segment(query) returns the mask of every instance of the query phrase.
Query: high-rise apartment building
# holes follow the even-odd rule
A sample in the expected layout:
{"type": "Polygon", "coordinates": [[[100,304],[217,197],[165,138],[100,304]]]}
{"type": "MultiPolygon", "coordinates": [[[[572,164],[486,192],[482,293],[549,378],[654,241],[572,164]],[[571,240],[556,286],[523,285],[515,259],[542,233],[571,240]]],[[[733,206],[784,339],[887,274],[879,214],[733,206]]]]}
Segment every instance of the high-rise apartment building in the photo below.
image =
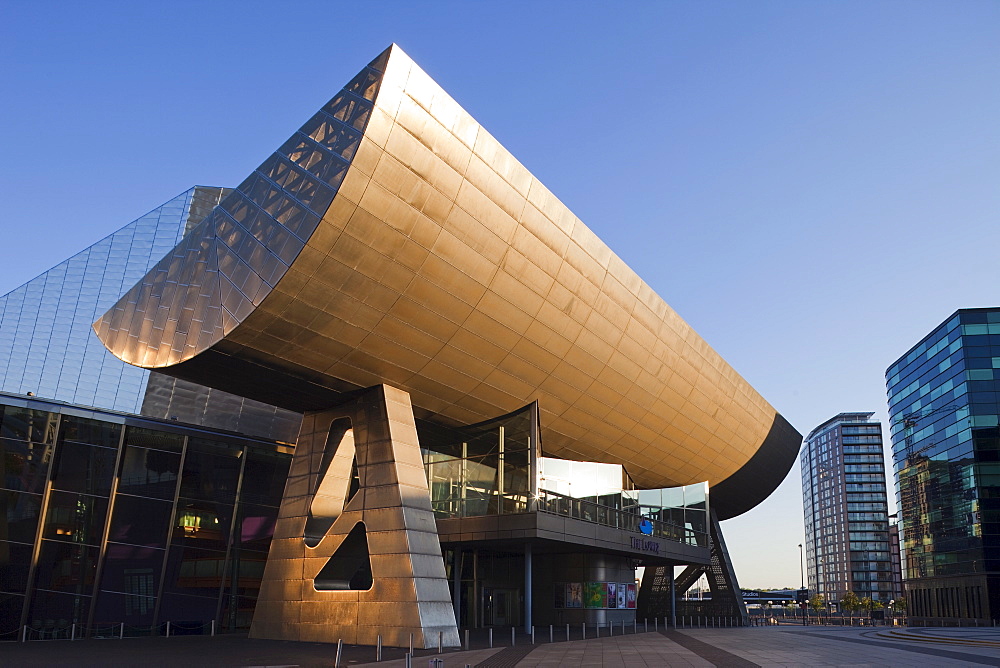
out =
{"type": "Polygon", "coordinates": [[[839,602],[849,590],[859,597],[887,603],[899,596],[892,573],[886,484],[881,423],[873,419],[874,412],[863,413],[842,413],[816,427],[807,437],[800,455],[807,552],[808,585],[811,592],[821,594],[829,602],[839,602]]]}
{"type": "Polygon", "coordinates": [[[909,615],[914,619],[1000,619],[1000,427],[1000,308],[960,309],[889,367],[886,373],[896,491],[900,517],[901,554],[909,615]]]}

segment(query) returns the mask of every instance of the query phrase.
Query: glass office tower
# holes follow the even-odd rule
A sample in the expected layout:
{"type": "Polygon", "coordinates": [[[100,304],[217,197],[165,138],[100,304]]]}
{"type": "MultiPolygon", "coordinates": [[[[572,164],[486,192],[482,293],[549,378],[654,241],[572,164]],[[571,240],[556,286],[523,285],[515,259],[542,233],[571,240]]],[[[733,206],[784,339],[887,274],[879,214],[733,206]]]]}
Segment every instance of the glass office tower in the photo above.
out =
{"type": "Polygon", "coordinates": [[[900,516],[901,554],[909,615],[915,619],[1000,619],[1000,401],[1000,308],[960,309],[889,367],[886,373],[897,497],[900,516]]]}
{"type": "Polygon", "coordinates": [[[807,436],[800,455],[809,589],[832,603],[839,602],[849,590],[861,598],[867,598],[887,604],[900,596],[894,582],[889,541],[889,521],[881,423],[870,413],[842,413],[818,426],[807,436]]]}

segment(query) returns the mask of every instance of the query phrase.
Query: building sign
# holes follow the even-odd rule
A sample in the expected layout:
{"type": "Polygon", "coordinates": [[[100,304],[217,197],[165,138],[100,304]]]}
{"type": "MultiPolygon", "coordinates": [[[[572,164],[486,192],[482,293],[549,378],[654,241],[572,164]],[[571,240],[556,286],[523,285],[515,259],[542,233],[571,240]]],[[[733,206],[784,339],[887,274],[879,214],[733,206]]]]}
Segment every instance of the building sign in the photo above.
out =
{"type": "Polygon", "coordinates": [[[632,548],[655,554],[659,554],[660,549],[660,545],[658,541],[656,541],[642,537],[631,536],[630,539],[632,548]]]}

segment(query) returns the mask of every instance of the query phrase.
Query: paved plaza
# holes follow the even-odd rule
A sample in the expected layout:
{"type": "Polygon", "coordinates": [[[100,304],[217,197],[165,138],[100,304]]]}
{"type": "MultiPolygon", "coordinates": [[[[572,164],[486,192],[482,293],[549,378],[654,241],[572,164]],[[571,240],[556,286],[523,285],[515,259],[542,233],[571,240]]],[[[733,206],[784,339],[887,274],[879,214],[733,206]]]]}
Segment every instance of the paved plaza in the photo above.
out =
{"type": "MultiPolygon", "coordinates": [[[[528,637],[519,637],[511,648],[509,634],[503,647],[488,648],[486,635],[472,639],[469,651],[418,651],[411,665],[423,668],[431,659],[442,658],[445,668],[470,666],[527,668],[565,666],[649,667],[674,666],[710,667],[795,666],[1000,666],[1000,628],[863,628],[790,626],[645,632],[607,637],[548,642],[547,634],[532,646],[528,637]]],[[[0,666],[122,666],[198,668],[202,666],[263,667],[333,667],[336,659],[336,645],[248,639],[244,636],[228,635],[213,637],[137,638],[120,640],[48,641],[0,643],[0,666]]],[[[382,662],[375,662],[375,647],[344,646],[340,665],[394,668],[405,666],[402,649],[384,648],[382,662]]]]}

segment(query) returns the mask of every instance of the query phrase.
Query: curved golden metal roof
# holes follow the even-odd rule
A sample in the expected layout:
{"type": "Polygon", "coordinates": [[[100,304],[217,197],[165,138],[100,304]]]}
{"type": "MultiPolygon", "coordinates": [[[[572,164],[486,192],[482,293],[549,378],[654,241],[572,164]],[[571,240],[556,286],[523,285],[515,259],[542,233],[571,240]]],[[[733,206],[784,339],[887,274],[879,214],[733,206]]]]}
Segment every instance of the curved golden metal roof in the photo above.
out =
{"type": "Polygon", "coordinates": [[[741,469],[757,452],[780,415],[605,244],[396,46],[392,46],[333,99],[94,326],[103,343],[125,362],[160,370],[297,410],[317,408],[317,390],[341,392],[386,382],[410,392],[414,406],[449,422],[472,424],[539,400],[544,430],[543,451],[553,456],[624,464],[641,488],[725,480],[741,469]]]}

